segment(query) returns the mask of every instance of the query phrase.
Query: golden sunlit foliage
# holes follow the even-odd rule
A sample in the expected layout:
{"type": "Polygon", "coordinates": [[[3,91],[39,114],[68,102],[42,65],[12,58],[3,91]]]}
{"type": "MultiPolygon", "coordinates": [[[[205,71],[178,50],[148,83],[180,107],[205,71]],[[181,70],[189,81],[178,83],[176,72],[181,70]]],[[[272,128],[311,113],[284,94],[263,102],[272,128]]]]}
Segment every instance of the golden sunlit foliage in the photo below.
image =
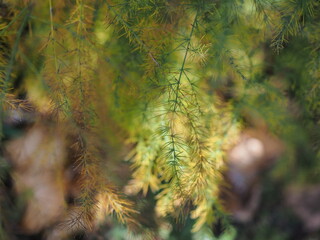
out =
{"type": "MultiPolygon", "coordinates": [[[[114,213],[119,221],[133,229],[142,228],[138,215],[144,214],[139,211],[136,196],[154,194],[154,210],[157,218],[192,218],[194,236],[206,235],[206,231],[216,221],[227,217],[219,197],[220,187],[225,185],[222,175],[226,168],[225,162],[227,151],[237,142],[241,130],[248,126],[259,126],[267,129],[287,143],[289,151],[287,162],[291,167],[299,163],[293,149],[313,132],[319,133],[319,107],[320,85],[319,81],[320,21],[319,0],[216,0],[169,1],[159,0],[42,0],[9,0],[0,2],[0,107],[2,123],[9,110],[33,111],[42,116],[46,116],[59,125],[69,125],[73,138],[69,147],[74,154],[73,167],[79,172],[80,190],[65,222],[71,229],[94,230],[97,219],[114,213]],[[130,180],[124,183],[119,180],[114,166],[123,164],[125,159],[131,170],[130,180]],[[292,101],[303,109],[297,114],[291,112],[292,101]],[[297,130],[303,132],[300,137],[292,137],[297,130]],[[125,151],[125,158],[114,153],[125,151]]],[[[311,139],[315,159],[319,159],[320,143],[311,139]]]]}

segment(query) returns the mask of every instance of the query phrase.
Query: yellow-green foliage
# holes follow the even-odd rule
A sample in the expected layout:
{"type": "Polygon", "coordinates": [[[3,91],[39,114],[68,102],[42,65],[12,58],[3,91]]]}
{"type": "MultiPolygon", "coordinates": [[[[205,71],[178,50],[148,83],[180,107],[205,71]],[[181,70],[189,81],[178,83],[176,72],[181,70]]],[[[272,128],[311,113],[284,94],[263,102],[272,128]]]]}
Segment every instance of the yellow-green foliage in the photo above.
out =
{"type": "MultiPolygon", "coordinates": [[[[319,110],[319,2],[314,0],[256,0],[248,1],[232,0],[210,1],[203,0],[181,1],[147,0],[71,0],[11,1],[3,3],[9,13],[0,17],[0,61],[1,113],[10,94],[25,92],[30,100],[41,112],[49,115],[62,124],[66,122],[71,123],[76,139],[72,147],[77,153],[75,165],[81,173],[81,193],[77,202],[77,208],[70,216],[69,225],[90,229],[99,209],[103,208],[107,214],[115,213],[120,221],[131,225],[139,214],[134,204],[115,188],[108,177],[115,163],[106,162],[101,152],[108,151],[107,145],[117,148],[118,144],[133,146],[127,157],[131,165],[132,173],[131,179],[124,188],[124,192],[132,196],[142,193],[145,197],[150,191],[156,196],[155,211],[158,217],[189,215],[195,220],[193,231],[198,232],[216,221],[215,216],[221,216],[222,208],[218,198],[227,150],[236,142],[244,122],[262,118],[271,131],[288,140],[292,135],[292,125],[284,128],[284,122],[291,122],[291,115],[287,113],[288,100],[284,92],[289,90],[277,83],[282,82],[295,89],[294,84],[289,75],[269,74],[266,69],[271,65],[284,69],[290,66],[290,54],[295,51],[295,41],[307,42],[300,55],[307,56],[299,66],[305,66],[300,77],[306,80],[304,87],[297,87],[297,101],[307,106],[310,115],[319,110]],[[23,74],[23,84],[22,89],[11,89],[17,74],[23,74]],[[291,50],[278,56],[290,42],[290,38],[294,38],[291,50]],[[270,54],[274,54],[269,63],[270,54]]],[[[319,121],[313,121],[310,126],[318,126],[319,121]]],[[[289,141],[291,147],[299,141],[289,141]]]]}

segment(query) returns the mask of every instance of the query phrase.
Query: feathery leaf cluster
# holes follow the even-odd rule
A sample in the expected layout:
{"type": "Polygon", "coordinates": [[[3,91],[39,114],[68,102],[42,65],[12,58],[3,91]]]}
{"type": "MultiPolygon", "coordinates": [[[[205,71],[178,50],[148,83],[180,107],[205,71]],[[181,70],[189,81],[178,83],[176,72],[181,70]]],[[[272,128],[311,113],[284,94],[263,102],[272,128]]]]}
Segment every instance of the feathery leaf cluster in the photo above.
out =
{"type": "MultiPolygon", "coordinates": [[[[248,125],[262,125],[288,143],[288,147],[293,153],[296,146],[312,135],[313,129],[319,129],[320,86],[319,81],[320,51],[320,21],[319,0],[217,0],[168,1],[160,0],[81,0],[11,1],[0,2],[0,7],[8,11],[4,14],[0,10],[0,110],[2,120],[8,108],[31,109],[25,100],[14,100],[13,96],[23,92],[39,111],[48,115],[60,124],[70,123],[75,140],[71,148],[76,152],[74,167],[79,171],[81,191],[67,221],[71,228],[93,229],[97,214],[102,211],[108,215],[114,213],[120,222],[129,225],[139,225],[134,217],[139,215],[133,203],[111,183],[114,178],[112,168],[117,158],[111,163],[104,158],[112,145],[116,149],[120,142],[133,147],[127,156],[132,172],[131,179],[124,188],[124,192],[132,197],[139,195],[147,196],[152,192],[155,196],[155,214],[163,219],[170,216],[194,219],[193,231],[196,236],[206,236],[208,229],[217,219],[226,216],[219,198],[220,187],[224,185],[223,176],[227,152],[237,141],[241,130],[248,125]],[[290,100],[301,105],[305,112],[295,115],[290,110],[290,100]],[[22,90],[13,87],[19,73],[23,78],[22,90]],[[295,131],[304,131],[302,139],[292,136],[295,131]],[[307,123],[306,131],[299,125],[299,121],[307,123]]],[[[319,159],[320,143],[311,138],[315,159],[319,159]]],[[[300,163],[293,154],[286,160],[293,165],[300,163]]]]}

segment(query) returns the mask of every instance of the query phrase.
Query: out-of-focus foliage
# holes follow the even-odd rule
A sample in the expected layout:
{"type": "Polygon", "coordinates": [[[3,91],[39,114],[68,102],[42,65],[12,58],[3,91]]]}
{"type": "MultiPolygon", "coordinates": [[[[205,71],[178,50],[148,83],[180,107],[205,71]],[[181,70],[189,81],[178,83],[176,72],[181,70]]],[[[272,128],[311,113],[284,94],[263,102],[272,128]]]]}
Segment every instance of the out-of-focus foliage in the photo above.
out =
{"type": "MultiPolygon", "coordinates": [[[[215,239],[211,226],[218,220],[227,226],[227,216],[219,199],[220,188],[225,185],[222,176],[226,167],[225,162],[227,151],[235,144],[242,129],[249,127],[254,127],[266,129],[283,141],[286,146],[285,154],[274,170],[273,177],[286,181],[319,182],[320,132],[319,120],[320,112],[320,8],[318,0],[192,0],[188,1],[124,0],[8,0],[0,2],[0,108],[2,124],[8,112],[17,109],[37,112],[50,118],[57,124],[68,125],[73,137],[72,150],[75,154],[73,163],[80,175],[80,192],[65,224],[73,228],[93,229],[97,217],[102,211],[107,215],[114,213],[119,221],[143,235],[142,239],[160,234],[165,239],[175,239],[173,218],[188,222],[194,239],[215,239]],[[149,227],[139,221],[139,216],[145,214],[139,210],[139,199],[142,195],[150,200],[156,219],[156,227],[149,227]],[[121,174],[117,175],[115,171],[125,158],[130,165],[132,174],[128,182],[123,181],[121,174]],[[125,157],[119,155],[124,146],[131,149],[125,157]],[[115,185],[123,186],[122,192],[115,185]]],[[[218,239],[232,239],[237,232],[228,226],[228,231],[218,239]]],[[[124,227],[119,226],[108,233],[123,231],[124,227]]],[[[4,137],[5,128],[1,125],[0,136],[4,137]]],[[[5,234],[0,225],[0,237],[5,234]]]]}

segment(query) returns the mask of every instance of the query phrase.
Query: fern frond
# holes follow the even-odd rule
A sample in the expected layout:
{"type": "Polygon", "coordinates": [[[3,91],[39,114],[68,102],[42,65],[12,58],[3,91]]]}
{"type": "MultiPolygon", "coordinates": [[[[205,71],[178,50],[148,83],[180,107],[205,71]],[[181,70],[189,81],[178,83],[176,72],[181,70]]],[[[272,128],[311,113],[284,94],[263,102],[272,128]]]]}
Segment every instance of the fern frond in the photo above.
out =
{"type": "Polygon", "coordinates": [[[306,22],[310,18],[314,15],[314,9],[316,2],[312,0],[293,0],[295,1],[281,2],[279,8],[280,14],[280,18],[281,18],[280,22],[276,27],[275,34],[271,45],[277,53],[284,47],[283,45],[287,43],[289,36],[294,36],[301,32],[306,22]]]}

